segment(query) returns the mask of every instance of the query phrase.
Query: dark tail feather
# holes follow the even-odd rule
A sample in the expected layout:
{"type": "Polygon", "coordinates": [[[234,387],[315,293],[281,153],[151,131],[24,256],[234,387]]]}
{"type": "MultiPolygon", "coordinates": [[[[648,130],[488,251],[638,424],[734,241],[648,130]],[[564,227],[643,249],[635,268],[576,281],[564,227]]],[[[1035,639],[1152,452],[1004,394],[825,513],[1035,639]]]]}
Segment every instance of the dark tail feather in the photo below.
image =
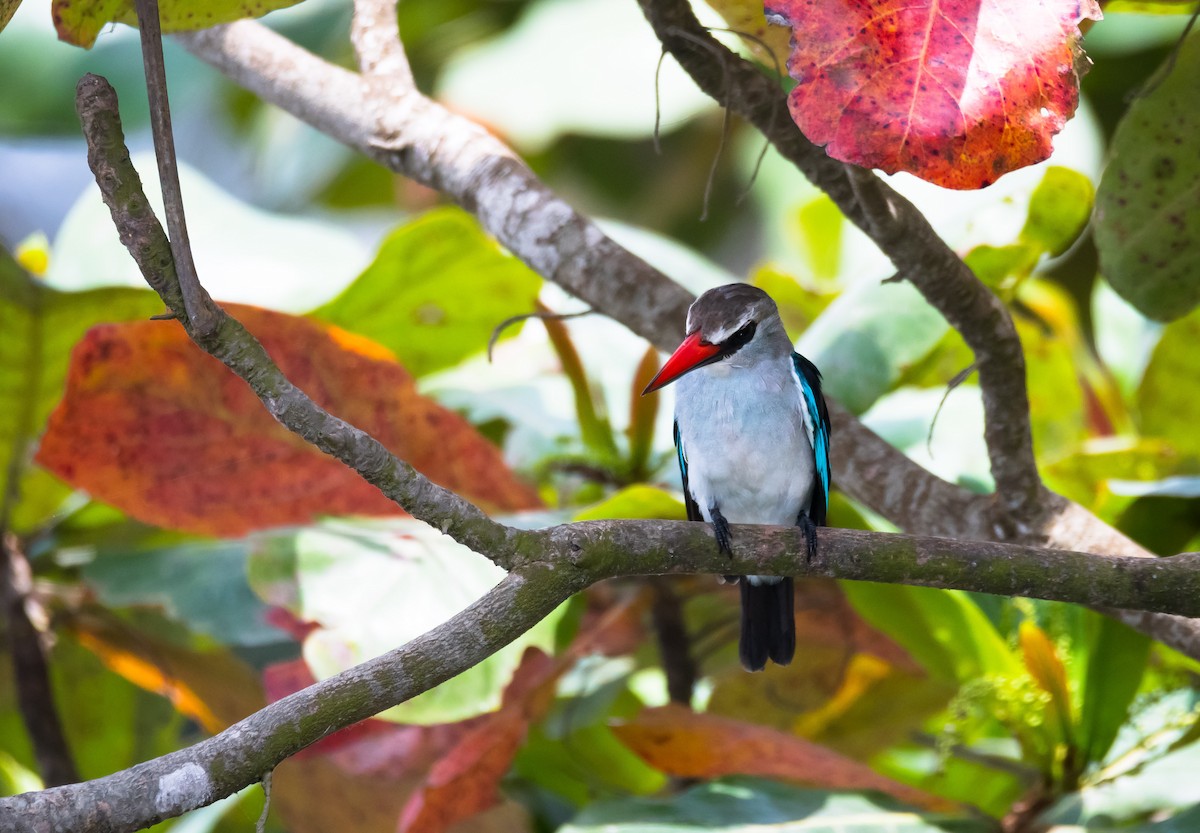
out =
{"type": "Polygon", "coordinates": [[[739,645],[739,654],[742,665],[749,671],[763,670],[768,658],[781,665],[786,665],[792,660],[795,649],[794,582],[790,577],[773,584],[752,585],[744,576],[740,581],[741,603],[741,633],[739,645]]]}

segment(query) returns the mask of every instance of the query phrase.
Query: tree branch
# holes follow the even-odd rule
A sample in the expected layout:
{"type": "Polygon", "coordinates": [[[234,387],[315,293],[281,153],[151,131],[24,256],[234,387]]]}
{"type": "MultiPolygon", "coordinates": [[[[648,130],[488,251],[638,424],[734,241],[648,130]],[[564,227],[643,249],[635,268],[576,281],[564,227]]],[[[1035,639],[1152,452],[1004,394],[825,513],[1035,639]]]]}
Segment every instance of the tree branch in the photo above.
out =
{"type": "Polygon", "coordinates": [[[283,760],[325,736],[426,691],[478,663],[533,626],[578,589],[565,571],[530,568],[510,574],[492,591],[442,625],[392,651],[279,700],[211,738],[193,746],[93,781],[0,799],[0,816],[7,830],[57,830],[120,833],[136,830],[209,804],[258,781],[283,760]]]}
{"type": "Polygon", "coordinates": [[[166,218],[173,258],[178,272],[187,319],[192,327],[203,333],[211,333],[218,323],[212,315],[212,306],[199,283],[187,231],[171,123],[164,60],[162,49],[158,0],[135,0],[151,119],[151,124],[166,218]]]}
{"type": "MultiPolygon", "coordinates": [[[[503,245],[544,276],[663,349],[672,350],[682,336],[684,315],[693,297],[674,282],[601,234],[596,227],[549,193],[507,147],[472,122],[451,113],[412,90],[401,90],[390,104],[396,112],[385,131],[368,88],[357,75],[326,62],[252,20],[239,22],[177,37],[193,54],[218,68],[243,87],[395,171],[444,192],[472,212],[503,245]],[[578,232],[544,239],[537,235],[549,215],[564,228],[586,230],[584,246],[578,232]],[[403,133],[405,144],[391,151],[376,138],[390,131],[403,133]],[[603,243],[589,248],[586,239],[603,243]]],[[[832,461],[837,486],[901,527],[944,535],[989,540],[1045,541],[1051,545],[1111,554],[1152,555],[1081,507],[1044,491],[1040,522],[1031,529],[1012,529],[991,499],[943,481],[904,456],[848,412],[831,402],[837,450],[832,461]]],[[[806,141],[785,116],[778,115],[795,147],[787,158],[800,158],[817,184],[847,201],[851,186],[842,167],[806,141]]],[[[1200,659],[1200,624],[1146,613],[1133,620],[1119,613],[1121,619],[1182,652],[1200,659]]],[[[930,242],[945,260],[946,246],[934,236],[930,242]]],[[[777,102],[758,109],[783,114],[777,102]]],[[[1015,424],[1018,428],[1029,419],[1025,412],[1015,424]]],[[[748,89],[765,92],[757,81],[748,89]]]]}
{"type": "MultiPolygon", "coordinates": [[[[393,91],[406,94],[415,89],[412,73],[401,42],[397,19],[397,5],[395,0],[355,0],[351,36],[362,76],[370,81],[382,81],[393,87],[393,91]]],[[[380,89],[372,92],[372,98],[383,98],[388,94],[380,89]]]]}

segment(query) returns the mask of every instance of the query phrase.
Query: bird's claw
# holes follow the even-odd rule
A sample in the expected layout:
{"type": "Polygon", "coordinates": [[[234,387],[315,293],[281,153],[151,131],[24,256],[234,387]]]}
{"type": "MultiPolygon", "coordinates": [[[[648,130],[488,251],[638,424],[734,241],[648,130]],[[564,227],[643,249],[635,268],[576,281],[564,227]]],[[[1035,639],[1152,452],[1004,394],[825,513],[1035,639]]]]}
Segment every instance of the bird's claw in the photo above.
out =
{"type": "Polygon", "coordinates": [[[712,523],[716,539],[720,552],[730,558],[733,556],[731,544],[732,540],[728,522],[714,506],[711,510],[712,523]]]}
{"type": "Polygon", "coordinates": [[[797,519],[797,524],[803,531],[806,541],[807,548],[806,557],[806,563],[811,564],[817,553],[817,537],[816,526],[806,512],[801,511],[797,519]]]}

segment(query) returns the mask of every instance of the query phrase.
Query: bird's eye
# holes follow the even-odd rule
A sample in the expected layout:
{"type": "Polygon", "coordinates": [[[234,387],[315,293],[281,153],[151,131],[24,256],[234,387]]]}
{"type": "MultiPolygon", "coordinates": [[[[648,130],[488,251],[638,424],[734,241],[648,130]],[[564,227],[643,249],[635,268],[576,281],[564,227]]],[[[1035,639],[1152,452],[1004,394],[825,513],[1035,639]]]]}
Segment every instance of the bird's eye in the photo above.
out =
{"type": "Polygon", "coordinates": [[[722,351],[726,356],[731,355],[749,342],[754,336],[756,329],[756,322],[752,320],[741,327],[724,341],[722,345],[722,351]]]}

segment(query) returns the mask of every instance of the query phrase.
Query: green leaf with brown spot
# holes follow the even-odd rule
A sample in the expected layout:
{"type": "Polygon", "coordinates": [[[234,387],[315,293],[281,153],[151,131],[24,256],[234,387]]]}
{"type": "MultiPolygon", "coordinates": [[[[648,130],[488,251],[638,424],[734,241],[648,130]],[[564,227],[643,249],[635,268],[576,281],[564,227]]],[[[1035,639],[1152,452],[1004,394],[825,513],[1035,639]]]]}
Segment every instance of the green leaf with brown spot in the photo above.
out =
{"type": "Polygon", "coordinates": [[[1134,102],[1114,135],[1111,158],[1097,191],[1095,236],[1102,272],[1117,293],[1148,317],[1169,322],[1186,314],[1200,302],[1200,164],[1200,109],[1200,31],[1183,42],[1167,75],[1160,75],[1146,94],[1134,102]]]}

